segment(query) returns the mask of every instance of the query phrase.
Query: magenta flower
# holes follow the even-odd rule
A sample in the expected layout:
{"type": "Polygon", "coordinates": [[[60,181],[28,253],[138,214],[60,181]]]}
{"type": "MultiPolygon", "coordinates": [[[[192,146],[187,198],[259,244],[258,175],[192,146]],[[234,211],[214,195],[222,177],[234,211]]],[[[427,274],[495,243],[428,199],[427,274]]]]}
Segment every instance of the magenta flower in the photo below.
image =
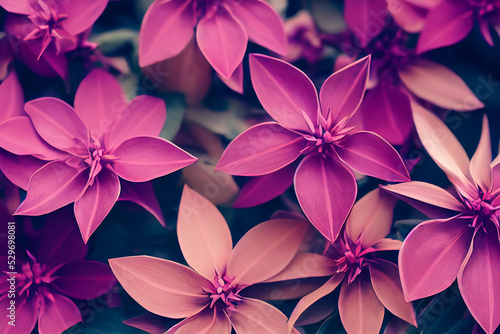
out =
{"type": "Polygon", "coordinates": [[[74,202],[74,211],[85,243],[119,199],[122,190],[125,194],[125,199],[137,202],[154,212],[159,210],[148,206],[151,200],[140,195],[147,191],[147,186],[132,189],[128,186],[136,182],[145,182],[178,170],[196,161],[194,157],[163,138],[158,137],[167,116],[163,100],[148,96],[139,96],[127,105],[125,97],[118,82],[109,73],[96,69],[83,80],[76,93],[74,109],[63,101],[48,97],[26,102],[25,109],[28,116],[18,116],[0,124],[0,147],[17,155],[30,155],[49,162],[31,176],[27,189],[27,197],[15,213],[21,215],[42,215],[74,202]],[[131,183],[120,183],[120,178],[131,183]]]}
{"type": "Polygon", "coordinates": [[[497,305],[500,301],[500,292],[498,288],[500,261],[499,222],[500,210],[499,158],[492,161],[489,129],[486,115],[483,120],[483,130],[477,150],[470,161],[464,149],[443,122],[433,114],[420,107],[414,107],[414,118],[419,137],[432,158],[447,175],[457,191],[452,194],[434,185],[416,181],[382,187],[432,218],[443,218],[424,222],[411,231],[404,242],[399,256],[400,270],[406,300],[414,300],[433,295],[447,288],[457,277],[460,291],[469,310],[476,320],[487,333],[492,334],[500,323],[500,311],[497,305]]]}
{"type": "Polygon", "coordinates": [[[243,69],[241,65],[249,39],[281,55],[286,55],[286,40],[282,20],[270,5],[263,0],[166,0],[156,0],[149,8],[142,23],[139,40],[139,64],[143,67],[171,58],[179,54],[195,36],[196,27],[196,41],[201,51],[211,65],[226,83],[234,89],[241,92],[243,88],[243,69]]]}
{"type": "MultiPolygon", "coordinates": [[[[223,154],[216,168],[232,175],[254,176],[265,175],[281,170],[304,154],[305,157],[295,171],[295,189],[300,204],[305,214],[318,230],[329,240],[333,242],[337,237],[346,218],[355,200],[357,191],[356,181],[351,168],[367,175],[391,181],[409,180],[409,175],[400,156],[390,144],[374,133],[356,130],[355,125],[350,120],[357,109],[365,92],[365,86],[369,70],[370,57],[366,57],[335,73],[326,80],[321,89],[319,100],[315,87],[303,72],[283,61],[260,55],[250,55],[250,68],[253,85],[258,97],[264,108],[276,121],[256,125],[247,130],[231,142],[223,154]],[[324,206],[332,210],[323,210],[324,206]]],[[[280,180],[286,182],[286,177],[280,180]]]]}
{"type": "MultiPolygon", "coordinates": [[[[200,332],[230,334],[232,326],[239,333],[287,333],[286,317],[276,308],[260,300],[245,297],[241,294],[243,289],[266,280],[279,273],[294,257],[308,228],[308,223],[302,220],[285,219],[271,220],[258,225],[245,234],[233,249],[230,231],[223,217],[214,205],[196,192],[185,186],[179,210],[179,217],[177,231],[181,249],[187,262],[193,269],[171,261],[147,256],[137,256],[109,259],[112,270],[125,290],[140,304],[149,311],[160,316],[172,318],[187,318],[168,330],[168,333],[184,332],[189,333],[200,332]]],[[[140,322],[136,317],[134,325],[139,326],[140,322]]]]}
{"type": "MultiPolygon", "coordinates": [[[[86,260],[87,247],[82,241],[76,225],[71,223],[72,217],[66,214],[59,212],[48,217],[39,237],[31,241],[27,250],[22,251],[18,240],[16,251],[16,266],[15,270],[5,268],[7,261],[7,233],[2,234],[2,254],[0,258],[5,269],[0,274],[1,283],[0,288],[0,308],[7,311],[11,300],[10,293],[15,293],[15,327],[6,322],[12,320],[4,314],[4,318],[0,322],[0,332],[6,334],[31,334],[38,320],[38,332],[42,334],[59,334],[82,320],[80,312],[72,299],[88,300],[96,298],[106,293],[117,283],[108,265],[101,262],[86,260]],[[11,289],[9,282],[15,282],[15,289],[11,289]],[[18,272],[10,275],[9,272],[18,272]]],[[[7,231],[7,221],[2,221],[3,231],[7,231]]],[[[19,223],[16,227],[19,236],[20,228],[19,223]]]]}
{"type": "Polygon", "coordinates": [[[311,63],[319,61],[323,55],[324,49],[323,43],[321,39],[313,18],[307,10],[301,10],[294,16],[286,20],[285,25],[285,31],[288,42],[288,52],[284,60],[290,62],[294,62],[300,59],[304,59],[311,63]]]}
{"type": "MultiPolygon", "coordinates": [[[[288,322],[291,329],[301,314],[315,302],[334,291],[342,283],[338,307],[342,323],[348,333],[378,334],[382,325],[385,308],[398,317],[416,326],[416,320],[412,305],[404,300],[397,266],[392,263],[377,256],[379,251],[386,251],[399,250],[402,241],[386,238],[392,227],[393,207],[394,201],[377,189],[366,195],[355,204],[350,215],[347,220],[343,234],[324,252],[328,260],[318,261],[314,271],[324,275],[331,267],[332,276],[324,285],[301,299],[292,313],[288,322]]],[[[290,265],[279,274],[283,275],[293,269],[290,265]]],[[[303,316],[301,321],[307,320],[303,316]]]]}

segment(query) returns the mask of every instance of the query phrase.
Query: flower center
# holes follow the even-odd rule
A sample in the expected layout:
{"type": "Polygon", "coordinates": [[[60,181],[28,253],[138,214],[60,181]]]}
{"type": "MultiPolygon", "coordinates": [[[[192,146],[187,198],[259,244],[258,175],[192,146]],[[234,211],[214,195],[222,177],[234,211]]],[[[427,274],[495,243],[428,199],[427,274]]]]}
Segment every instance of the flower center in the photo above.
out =
{"type": "Polygon", "coordinates": [[[30,260],[22,265],[22,272],[16,274],[16,279],[18,287],[20,288],[18,292],[19,296],[26,294],[27,299],[40,294],[42,294],[50,299],[54,299],[51,294],[47,289],[45,285],[50,283],[56,278],[51,276],[60,266],[53,268],[48,272],[46,266],[37,262],[35,257],[28,251],[27,252],[30,260]]]}
{"type": "Polygon", "coordinates": [[[238,303],[242,300],[238,293],[237,286],[232,285],[233,280],[227,276],[223,277],[215,277],[213,283],[215,289],[215,293],[209,291],[209,296],[212,300],[210,307],[213,308],[216,303],[223,306],[227,310],[236,310],[238,303]]]}
{"type": "Polygon", "coordinates": [[[62,38],[55,30],[56,28],[60,28],[60,23],[67,18],[67,14],[60,14],[57,4],[52,1],[43,0],[39,0],[32,5],[32,12],[27,16],[36,28],[31,31],[25,38],[25,40],[31,40],[41,38],[48,39],[50,42],[51,37],[62,38]]]}
{"type": "Polygon", "coordinates": [[[356,242],[351,241],[349,237],[344,233],[344,238],[334,245],[334,257],[337,267],[337,273],[342,273],[347,274],[348,284],[352,283],[357,276],[362,273],[362,268],[368,265],[371,257],[370,253],[374,253],[375,249],[368,247],[364,247],[358,239],[356,242]]]}
{"type": "Polygon", "coordinates": [[[484,225],[492,221],[498,229],[499,227],[500,206],[494,206],[491,204],[494,198],[490,198],[489,195],[480,191],[479,198],[472,200],[465,198],[462,199],[464,204],[469,211],[466,215],[466,217],[470,217],[473,220],[469,227],[476,228],[482,228],[486,231],[485,227],[484,225]]]}
{"type": "Polygon", "coordinates": [[[197,22],[204,17],[213,15],[220,7],[220,4],[225,0],[194,0],[193,4],[195,16],[197,22]]]}

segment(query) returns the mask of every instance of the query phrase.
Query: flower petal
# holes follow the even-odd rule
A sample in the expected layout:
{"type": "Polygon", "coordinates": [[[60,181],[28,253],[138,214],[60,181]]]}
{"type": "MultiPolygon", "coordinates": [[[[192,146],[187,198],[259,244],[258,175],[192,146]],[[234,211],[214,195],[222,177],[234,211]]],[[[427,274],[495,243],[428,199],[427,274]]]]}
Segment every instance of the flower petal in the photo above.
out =
{"type": "Polygon", "coordinates": [[[273,306],[260,300],[248,298],[244,298],[238,305],[235,311],[234,309],[229,316],[235,330],[237,334],[256,333],[269,334],[280,333],[287,334],[287,318],[283,313],[273,306]]]}
{"type": "Polygon", "coordinates": [[[12,73],[8,75],[2,83],[0,83],[0,98],[3,102],[2,111],[0,118],[0,123],[14,117],[21,116],[26,116],[24,109],[24,93],[17,76],[15,71],[12,71],[12,73]]]}
{"type": "Polygon", "coordinates": [[[62,162],[54,161],[45,165],[34,174],[29,181],[26,198],[16,211],[15,215],[24,215],[35,216],[45,214],[51,212],[75,201],[87,184],[88,176],[88,170],[79,171],[69,166],[62,162]]]}
{"type": "Polygon", "coordinates": [[[337,267],[334,260],[323,255],[312,253],[297,253],[290,263],[282,271],[265,281],[265,283],[276,282],[302,278],[317,277],[330,276],[337,272],[337,267]]]}
{"type": "Polygon", "coordinates": [[[86,243],[90,237],[111,210],[118,198],[120,193],[120,182],[118,176],[108,168],[103,168],[94,180],[94,183],[88,187],[81,197],[76,200],[74,207],[75,216],[84,241],[86,243]]]}
{"type": "Polygon", "coordinates": [[[300,130],[307,133],[312,132],[304,118],[308,118],[316,128],[319,108],[319,103],[316,88],[308,77],[299,69],[281,60],[262,55],[251,54],[249,59],[251,78],[253,86],[259,100],[264,108],[270,116],[286,128],[294,130],[300,130]]]}
{"type": "Polygon", "coordinates": [[[335,159],[325,158],[318,154],[306,156],[297,169],[295,176],[295,189],[300,206],[313,225],[329,240],[333,242],[337,237],[350,210],[355,200],[357,192],[357,187],[355,178],[351,170],[341,162],[335,159]]]}
{"type": "Polygon", "coordinates": [[[460,292],[469,310],[476,320],[487,333],[493,333],[500,323],[500,311],[498,306],[500,303],[500,289],[498,283],[500,279],[500,246],[497,236],[497,232],[493,229],[487,229],[487,234],[481,229],[479,229],[474,239],[471,252],[462,266],[458,275],[458,281],[460,292]]]}
{"type": "Polygon", "coordinates": [[[378,334],[381,328],[384,316],[384,307],[378,298],[372,286],[368,277],[361,275],[350,284],[346,280],[344,281],[340,291],[339,302],[339,311],[342,323],[345,329],[349,333],[378,334]]]}
{"type": "Polygon", "coordinates": [[[47,163],[31,156],[21,156],[15,155],[4,150],[0,148],[0,169],[5,176],[14,184],[22,189],[26,190],[28,187],[29,180],[34,173],[44,165],[47,163]]]}
{"type": "Polygon", "coordinates": [[[379,240],[374,243],[370,244],[370,248],[372,248],[376,251],[387,251],[400,250],[402,246],[402,241],[388,238],[384,238],[379,240]]]}
{"type": "Polygon", "coordinates": [[[140,31],[139,40],[139,62],[141,67],[145,67],[177,55],[185,48],[194,35],[194,21],[193,5],[191,1],[181,0],[173,0],[169,1],[155,1],[148,9],[144,17],[140,31]]]}
{"type": "Polygon", "coordinates": [[[236,1],[232,8],[232,12],[234,15],[241,23],[247,32],[250,40],[266,48],[283,56],[287,55],[287,43],[285,34],[283,21],[276,11],[266,2],[258,0],[248,0],[243,4],[236,1]]]}
{"type": "Polygon", "coordinates": [[[416,33],[420,32],[425,25],[428,11],[426,4],[419,1],[416,2],[412,0],[388,0],[387,3],[388,4],[387,8],[390,12],[396,23],[406,31],[412,33],[416,33]]]}
{"type": "Polygon", "coordinates": [[[47,143],[56,148],[77,155],[88,155],[88,150],[89,136],[87,128],[71,106],[58,99],[49,97],[43,97],[26,103],[25,108],[37,132],[47,143]]]}
{"type": "Polygon", "coordinates": [[[229,78],[225,78],[225,77],[218,73],[217,72],[217,76],[224,82],[224,84],[234,91],[243,95],[244,85],[243,79],[244,81],[244,75],[243,62],[238,65],[238,66],[229,78]]]}
{"type": "Polygon", "coordinates": [[[344,3],[344,15],[346,23],[349,28],[354,34],[359,42],[361,47],[366,47],[370,41],[378,35],[386,24],[386,21],[391,19],[388,17],[387,4],[385,0],[346,0],[344,3]]]}
{"type": "Polygon", "coordinates": [[[117,201],[129,201],[133,202],[142,207],[152,214],[160,223],[164,228],[166,225],[165,219],[159,203],[156,197],[154,190],[152,181],[138,183],[121,180],[121,189],[120,196],[117,201]]]}
{"type": "Polygon", "coordinates": [[[26,15],[30,14],[31,10],[31,2],[33,1],[27,0],[0,0],[0,7],[3,7],[7,12],[17,14],[26,15]]]}
{"type": "Polygon", "coordinates": [[[304,220],[280,219],[266,221],[256,226],[249,231],[243,236],[235,247],[230,256],[227,266],[227,275],[234,278],[234,283],[244,286],[262,282],[277,274],[286,267],[296,254],[308,228],[308,223],[304,220]]]}
{"type": "Polygon", "coordinates": [[[233,247],[230,230],[224,218],[217,208],[208,200],[187,186],[184,187],[179,210],[179,214],[177,226],[177,231],[180,247],[186,261],[191,267],[208,280],[211,281],[216,277],[220,277],[224,276],[227,264],[233,247]]]}
{"type": "Polygon", "coordinates": [[[67,329],[81,321],[82,319],[80,311],[73,301],[66,297],[56,293],[52,293],[53,301],[46,297],[44,299],[44,304],[39,315],[38,322],[38,330],[40,334],[61,333],[67,329]]]}
{"type": "Polygon", "coordinates": [[[423,222],[410,232],[404,242],[399,254],[399,266],[404,294],[407,301],[411,301],[433,295],[445,289],[453,283],[468,251],[472,239],[473,229],[468,226],[469,220],[457,218],[451,218],[446,220],[434,220],[423,222]]]}
{"type": "Polygon", "coordinates": [[[168,260],[146,256],[133,256],[111,259],[109,260],[110,266],[119,282],[129,295],[150,312],[170,318],[182,318],[191,316],[199,312],[210,303],[210,298],[204,290],[210,291],[214,288],[210,282],[189,268],[168,260]]]}
{"type": "Polygon", "coordinates": [[[171,324],[171,320],[167,318],[163,317],[151,313],[147,313],[142,315],[122,321],[127,325],[139,329],[151,334],[164,334],[169,328],[171,324]]]}
{"type": "Polygon", "coordinates": [[[475,181],[481,188],[485,192],[489,192],[492,185],[492,173],[491,169],[490,164],[492,160],[492,155],[490,138],[490,134],[487,116],[484,113],[483,120],[483,124],[481,138],[475,153],[471,159],[469,168],[472,177],[475,181]]]}
{"type": "Polygon", "coordinates": [[[238,67],[242,61],[247,47],[248,37],[246,32],[240,23],[234,19],[228,11],[220,10],[211,15],[209,14],[203,17],[198,23],[196,33],[196,39],[201,50],[208,61],[216,71],[224,77],[229,78],[238,67]]]}
{"type": "Polygon", "coordinates": [[[145,95],[141,95],[132,100],[123,111],[119,113],[107,132],[105,136],[106,148],[111,149],[127,139],[140,136],[159,136],[166,119],[166,108],[164,100],[154,97],[145,95]]]}
{"type": "Polygon", "coordinates": [[[169,329],[165,334],[189,334],[194,333],[219,334],[230,334],[232,327],[229,319],[225,312],[216,307],[213,309],[207,307],[199,313],[184,320],[169,329]]]}
{"type": "MultiPolygon", "coordinates": [[[[16,308],[15,312],[16,320],[23,319],[22,321],[16,321],[14,326],[9,325],[10,318],[6,317],[9,320],[4,320],[0,322],[0,332],[4,334],[16,334],[31,333],[36,325],[40,307],[39,307],[37,298],[33,298],[28,302],[27,298],[20,296],[16,296],[15,302],[16,302],[15,306],[16,308]]],[[[0,306],[2,310],[7,310],[8,307],[10,307],[10,301],[13,299],[7,298],[3,298],[0,302],[0,306]]],[[[8,314],[4,314],[5,317],[8,314]]]]}
{"type": "Polygon", "coordinates": [[[460,111],[469,111],[484,108],[484,104],[477,98],[471,90],[461,78],[447,67],[433,61],[421,58],[418,58],[413,61],[399,68],[399,76],[408,89],[415,95],[436,105],[442,108],[460,111]]]}
{"type": "Polygon", "coordinates": [[[70,33],[70,34],[75,36],[90,28],[103,12],[108,3],[108,0],[98,0],[90,2],[86,0],[72,0],[68,1],[64,1],[59,3],[61,13],[67,14],[67,18],[61,22],[62,27],[70,33]]]}
{"type": "Polygon", "coordinates": [[[197,159],[165,139],[155,137],[144,136],[132,138],[119,145],[111,154],[115,155],[119,158],[113,162],[113,168],[120,177],[131,182],[142,182],[149,181],[155,178],[169,174],[195,162],[197,159]]]}
{"type": "Polygon", "coordinates": [[[415,312],[411,303],[405,301],[401,285],[398,267],[394,264],[388,261],[377,258],[376,263],[370,265],[369,270],[373,288],[378,298],[382,303],[391,313],[413,325],[416,327],[417,325],[415,316],[415,312]]]}
{"type": "Polygon", "coordinates": [[[321,110],[326,120],[330,112],[332,120],[339,121],[345,118],[350,118],[358,108],[364,95],[370,69],[371,56],[367,56],[344,67],[330,76],[324,83],[320,92],[321,110]]]}
{"type": "Polygon", "coordinates": [[[295,160],[301,155],[301,151],[307,146],[307,142],[302,136],[290,131],[278,124],[273,122],[269,122],[255,125],[241,134],[230,143],[222,155],[215,169],[234,175],[255,176],[267,174],[275,172],[288,165],[295,160]]]}

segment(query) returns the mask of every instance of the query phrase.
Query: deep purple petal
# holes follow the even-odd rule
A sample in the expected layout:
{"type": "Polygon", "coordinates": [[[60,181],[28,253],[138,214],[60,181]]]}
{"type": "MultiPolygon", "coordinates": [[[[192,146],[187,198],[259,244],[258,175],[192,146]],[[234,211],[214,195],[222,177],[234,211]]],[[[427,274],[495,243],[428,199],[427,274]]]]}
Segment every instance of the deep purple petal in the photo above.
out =
{"type": "Polygon", "coordinates": [[[47,162],[38,159],[31,156],[20,156],[12,154],[0,148],[0,169],[5,176],[13,183],[17,186],[25,190],[28,188],[28,184],[31,177],[35,172],[43,166],[47,162]]]}
{"type": "Polygon", "coordinates": [[[164,216],[154,191],[153,184],[151,181],[147,182],[139,182],[141,183],[130,182],[122,180],[121,183],[121,192],[118,201],[129,201],[133,202],[142,207],[152,214],[160,223],[162,226],[166,226],[166,224],[164,216]]]}
{"type": "Polygon", "coordinates": [[[61,22],[62,27],[72,35],[76,35],[83,32],[92,26],[102,13],[108,4],[108,0],[97,0],[89,2],[88,0],[69,0],[60,2],[60,12],[63,14],[67,14],[67,18],[61,22]]]}
{"type": "Polygon", "coordinates": [[[344,17],[347,25],[354,34],[360,43],[360,46],[366,47],[370,41],[378,35],[386,24],[387,20],[391,19],[387,10],[387,4],[385,0],[346,0],[344,3],[344,17]]]}
{"type": "MultiPolygon", "coordinates": [[[[39,313],[39,308],[37,298],[32,298],[29,302],[24,296],[18,297],[16,295],[15,325],[17,326],[12,326],[7,323],[12,319],[7,317],[6,311],[4,311],[4,318],[0,323],[0,332],[4,334],[18,334],[31,333],[35,327],[39,313]],[[24,319],[21,322],[20,319],[24,319]]],[[[10,305],[11,298],[3,298],[0,302],[0,306],[2,310],[6,310],[10,305]]]]}
{"type": "Polygon", "coordinates": [[[81,321],[82,319],[80,312],[78,308],[73,301],[66,297],[56,293],[52,293],[53,301],[46,297],[44,299],[44,304],[39,315],[38,324],[38,330],[40,334],[62,333],[67,329],[81,321]]]}
{"type": "MultiPolygon", "coordinates": [[[[15,71],[11,72],[0,85],[0,98],[3,102],[2,110],[2,114],[0,116],[0,123],[11,118],[19,116],[26,116],[26,113],[24,111],[24,93],[17,76],[15,71]]],[[[3,49],[0,53],[5,51],[3,49]]]]}

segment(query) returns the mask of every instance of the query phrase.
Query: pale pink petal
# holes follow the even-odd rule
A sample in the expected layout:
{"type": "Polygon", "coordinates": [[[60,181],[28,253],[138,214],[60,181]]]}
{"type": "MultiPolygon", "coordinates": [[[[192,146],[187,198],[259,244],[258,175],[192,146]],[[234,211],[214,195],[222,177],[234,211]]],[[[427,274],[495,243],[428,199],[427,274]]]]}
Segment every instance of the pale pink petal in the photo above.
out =
{"type": "Polygon", "coordinates": [[[45,214],[51,212],[75,201],[85,187],[88,179],[88,172],[85,170],[79,171],[69,166],[62,162],[54,161],[45,165],[34,174],[29,181],[26,198],[15,213],[18,215],[28,215],[33,216],[45,214]]]}
{"type": "Polygon", "coordinates": [[[321,89],[320,94],[321,108],[323,116],[327,119],[330,112],[333,120],[339,121],[345,118],[350,118],[358,108],[364,95],[370,67],[371,56],[367,56],[359,60],[348,65],[330,76],[324,83],[321,89]]]}
{"type": "Polygon", "coordinates": [[[384,238],[384,239],[379,240],[374,243],[370,244],[369,247],[374,249],[377,251],[392,251],[399,250],[402,246],[402,241],[388,238],[384,238]]]}
{"type": "Polygon", "coordinates": [[[487,19],[481,18],[479,18],[479,28],[483,37],[487,42],[490,46],[494,46],[494,42],[490,31],[490,25],[487,19]]]}
{"type": "Polygon", "coordinates": [[[350,167],[360,173],[388,181],[396,182],[409,181],[410,177],[405,165],[402,159],[396,150],[384,139],[375,133],[362,131],[346,137],[335,149],[340,158],[350,167]]]}
{"type": "Polygon", "coordinates": [[[208,61],[217,72],[226,78],[230,77],[242,61],[246,50],[248,39],[247,33],[239,22],[234,19],[228,11],[220,10],[215,13],[207,15],[200,20],[197,26],[196,37],[200,49],[208,61]]]}
{"type": "Polygon", "coordinates": [[[434,185],[428,183],[417,181],[412,181],[403,183],[383,186],[379,186],[383,189],[389,192],[398,198],[406,202],[431,218],[442,218],[449,217],[463,211],[464,207],[458,199],[443,189],[434,185]]]}
{"type": "Polygon", "coordinates": [[[74,207],[75,216],[84,241],[86,243],[90,237],[111,210],[118,198],[120,193],[120,182],[118,176],[108,168],[104,167],[94,180],[94,183],[88,187],[83,195],[76,200],[74,207]]]}
{"type": "Polygon", "coordinates": [[[340,291],[339,302],[339,311],[342,323],[345,329],[349,333],[378,334],[381,328],[384,316],[384,307],[378,298],[372,286],[368,277],[362,275],[349,284],[345,279],[340,291]]]}
{"type": "Polygon", "coordinates": [[[28,15],[31,11],[31,6],[32,0],[0,0],[0,7],[2,7],[8,12],[16,14],[28,15]]]}
{"type": "Polygon", "coordinates": [[[119,282],[128,294],[147,310],[158,315],[173,318],[182,318],[191,316],[199,312],[210,303],[209,293],[202,290],[213,291],[213,285],[204,278],[189,268],[168,260],[146,256],[135,256],[109,259],[110,266],[119,282]]]}
{"type": "Polygon", "coordinates": [[[227,263],[232,250],[233,245],[229,228],[224,218],[214,204],[187,186],[184,187],[178,214],[177,233],[181,250],[187,263],[202,276],[211,281],[216,277],[223,277],[225,273],[227,263]]]}
{"type": "Polygon", "coordinates": [[[44,299],[44,304],[39,315],[38,324],[38,330],[40,334],[45,334],[62,333],[67,329],[81,321],[82,319],[80,311],[73,301],[66,297],[56,293],[52,293],[53,301],[46,297],[44,299]]]}
{"type": "Polygon", "coordinates": [[[308,253],[297,253],[290,263],[282,271],[265,281],[265,283],[283,281],[303,278],[316,277],[331,276],[338,270],[334,260],[320,254],[308,253]]]}
{"type": "Polygon", "coordinates": [[[341,162],[336,159],[326,158],[318,154],[306,156],[297,169],[295,176],[295,189],[300,206],[313,225],[329,240],[333,242],[339,234],[345,220],[354,203],[357,192],[357,187],[355,178],[351,170],[341,162]]]}
{"type": "Polygon", "coordinates": [[[389,234],[392,226],[393,211],[395,199],[390,196],[379,189],[375,189],[360,199],[354,206],[346,222],[346,231],[350,239],[354,241],[360,239],[363,245],[368,245],[385,237],[389,234]]]}
{"type": "Polygon", "coordinates": [[[0,98],[3,100],[2,113],[0,116],[0,123],[11,118],[19,116],[26,116],[24,109],[24,93],[17,76],[15,71],[11,72],[0,85],[0,98]]]}
{"type": "Polygon", "coordinates": [[[154,97],[145,95],[141,95],[132,100],[122,112],[118,114],[115,120],[105,135],[105,141],[107,149],[111,149],[127,139],[140,136],[159,136],[166,119],[166,109],[164,100],[154,97]]]}
{"type": "Polygon", "coordinates": [[[127,325],[139,329],[151,334],[163,334],[169,329],[171,321],[170,319],[163,317],[151,313],[147,313],[142,315],[122,321],[127,325]]]}
{"type": "Polygon", "coordinates": [[[498,241],[497,232],[492,228],[487,228],[487,233],[481,229],[479,229],[474,239],[471,252],[461,268],[458,277],[458,281],[460,292],[469,310],[475,319],[488,334],[492,334],[500,323],[500,287],[498,283],[500,279],[500,245],[498,241]]]}
{"type": "Polygon", "coordinates": [[[379,34],[390,19],[387,9],[387,4],[385,0],[344,0],[344,17],[347,25],[354,34],[359,42],[361,47],[366,47],[371,40],[379,34]]]}
{"type": "MultiPolygon", "coordinates": [[[[31,333],[36,325],[40,307],[39,307],[37,298],[32,298],[28,303],[28,299],[23,296],[16,296],[15,301],[16,302],[15,307],[15,326],[8,325],[8,321],[13,320],[9,317],[7,317],[7,312],[4,311],[4,318],[0,323],[0,332],[3,334],[22,334],[31,333]],[[19,319],[23,319],[23,321],[19,321],[19,319]]],[[[12,299],[4,297],[4,298],[0,300],[0,306],[2,310],[6,310],[10,306],[10,302],[12,299]]]]}
{"type": "Polygon", "coordinates": [[[287,333],[287,318],[283,313],[273,306],[260,300],[248,298],[244,298],[238,305],[236,309],[230,313],[229,317],[234,328],[237,334],[261,333],[264,334],[287,333]]]}
{"type": "Polygon", "coordinates": [[[180,322],[164,333],[167,334],[189,334],[193,333],[216,334],[231,334],[232,326],[230,320],[224,311],[216,307],[213,309],[207,307],[199,313],[180,322]]]}
{"type": "Polygon", "coordinates": [[[113,162],[113,168],[120,177],[131,182],[142,182],[149,181],[155,178],[169,174],[195,162],[197,159],[173,144],[163,138],[143,136],[133,138],[125,141],[110,153],[119,158],[113,162]]]}
{"type": "Polygon", "coordinates": [[[288,326],[289,330],[291,330],[302,313],[318,300],[334,291],[344,278],[344,274],[335,274],[325,283],[321,287],[307,295],[302,298],[297,304],[291,314],[288,321],[288,326]]]}
{"type": "Polygon", "coordinates": [[[492,185],[492,173],[491,169],[490,164],[492,160],[492,156],[490,136],[488,121],[486,114],[484,114],[483,119],[483,124],[481,138],[476,151],[471,159],[470,164],[470,172],[472,177],[480,188],[485,192],[488,192],[492,185]]]}
{"type": "Polygon", "coordinates": [[[410,232],[404,242],[399,254],[399,266],[404,294],[407,301],[411,301],[433,295],[445,289],[453,283],[468,251],[472,239],[473,229],[469,227],[470,220],[455,218],[444,220],[434,220],[423,222],[410,232]]]}
{"type": "Polygon", "coordinates": [[[145,67],[177,55],[188,45],[194,34],[194,20],[193,5],[192,1],[180,0],[173,0],[171,1],[156,1],[150,6],[143,19],[139,37],[139,62],[141,67],[145,67]]]}
{"type": "Polygon", "coordinates": [[[108,0],[97,0],[89,2],[88,0],[68,0],[60,2],[60,12],[69,16],[61,22],[62,27],[72,35],[77,35],[90,28],[102,13],[108,4],[108,0]]]}
{"type": "Polygon", "coordinates": [[[467,2],[448,0],[442,0],[439,4],[432,8],[427,16],[427,22],[421,32],[417,46],[417,52],[422,53],[434,49],[446,46],[452,45],[462,40],[469,34],[472,29],[474,21],[473,10],[467,2]]]}
{"type": "Polygon", "coordinates": [[[231,254],[228,262],[226,274],[230,277],[234,277],[234,283],[244,286],[262,282],[277,274],[286,267],[296,254],[300,246],[308,228],[308,223],[304,220],[279,219],[277,220],[270,220],[260,224],[253,228],[245,234],[234,248],[231,254]]]}
{"type": "Polygon", "coordinates": [[[233,14],[241,23],[247,32],[249,39],[254,42],[266,48],[283,56],[287,55],[287,43],[285,34],[283,21],[276,11],[267,3],[265,1],[257,0],[248,0],[243,3],[235,2],[235,6],[231,8],[233,14]]]}
{"type": "Polygon", "coordinates": [[[259,205],[269,201],[281,195],[292,185],[296,166],[295,164],[290,164],[272,173],[265,175],[254,177],[244,184],[240,191],[239,195],[233,205],[233,208],[246,208],[259,205]]]}
{"type": "Polygon", "coordinates": [[[415,95],[436,105],[442,108],[460,111],[469,111],[484,108],[484,104],[478,99],[462,79],[455,73],[445,66],[430,60],[421,58],[417,58],[409,62],[399,68],[399,76],[408,89],[415,95]]]}
{"type": "Polygon", "coordinates": [[[388,261],[380,259],[377,259],[375,264],[371,264],[369,268],[372,285],[377,297],[386,308],[395,315],[413,325],[417,326],[415,315],[415,312],[411,303],[405,301],[401,285],[398,267],[394,264],[388,261]]]}
{"type": "Polygon", "coordinates": [[[93,134],[94,138],[98,140],[103,133],[107,132],[115,119],[126,107],[126,98],[117,80],[110,74],[102,69],[95,69],[83,79],[78,88],[76,93],[74,102],[75,110],[87,127],[93,134]]]}
{"type": "Polygon", "coordinates": [[[47,162],[38,159],[31,156],[20,156],[12,154],[0,148],[0,169],[5,176],[14,184],[19,187],[25,190],[29,187],[28,186],[29,180],[34,173],[43,166],[47,162]]]}
{"type": "Polygon", "coordinates": [[[416,33],[420,32],[425,25],[428,11],[424,4],[421,3],[421,1],[407,0],[387,0],[387,8],[398,25],[406,31],[412,33],[416,33]]]}
{"type": "Polygon", "coordinates": [[[240,64],[232,74],[229,78],[225,78],[225,77],[218,73],[217,74],[217,75],[229,88],[238,93],[243,94],[243,88],[244,90],[243,83],[244,77],[243,63],[240,63],[240,64]]]}
{"type": "Polygon", "coordinates": [[[230,143],[222,155],[215,169],[234,175],[255,176],[273,173],[290,164],[300,156],[302,151],[307,145],[307,141],[300,135],[288,130],[277,123],[269,122],[255,125],[241,134],[230,143]]]}
{"type": "Polygon", "coordinates": [[[133,202],[142,207],[152,214],[160,223],[164,228],[166,225],[165,219],[162,211],[155,194],[152,181],[148,182],[135,183],[122,180],[121,183],[121,189],[120,196],[117,201],[129,201],[133,202]]]}
{"type": "Polygon", "coordinates": [[[315,127],[317,124],[317,119],[319,108],[319,103],[316,88],[308,77],[299,69],[281,60],[262,55],[251,54],[249,59],[252,84],[255,91],[262,105],[269,115],[277,121],[283,126],[290,129],[303,131],[308,133],[312,132],[305,118],[306,116],[315,127]]]}

